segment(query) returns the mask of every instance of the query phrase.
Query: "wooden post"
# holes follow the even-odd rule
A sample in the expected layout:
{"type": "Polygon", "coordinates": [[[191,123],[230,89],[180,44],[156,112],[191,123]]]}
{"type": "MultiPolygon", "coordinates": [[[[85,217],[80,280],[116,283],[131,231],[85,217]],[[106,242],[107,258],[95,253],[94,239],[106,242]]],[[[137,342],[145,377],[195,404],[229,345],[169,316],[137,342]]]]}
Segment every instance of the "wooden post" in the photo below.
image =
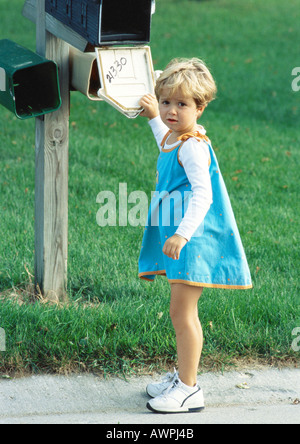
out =
{"type": "Polygon", "coordinates": [[[36,119],[36,150],[35,173],[35,284],[46,299],[57,302],[66,300],[67,294],[68,221],[68,162],[70,98],[69,85],[69,45],[46,31],[45,22],[46,17],[45,10],[45,0],[38,0],[37,5],[37,18],[36,22],[37,28],[37,50],[38,54],[54,61],[58,64],[60,86],[62,101],[62,107],[57,111],[36,119]]]}

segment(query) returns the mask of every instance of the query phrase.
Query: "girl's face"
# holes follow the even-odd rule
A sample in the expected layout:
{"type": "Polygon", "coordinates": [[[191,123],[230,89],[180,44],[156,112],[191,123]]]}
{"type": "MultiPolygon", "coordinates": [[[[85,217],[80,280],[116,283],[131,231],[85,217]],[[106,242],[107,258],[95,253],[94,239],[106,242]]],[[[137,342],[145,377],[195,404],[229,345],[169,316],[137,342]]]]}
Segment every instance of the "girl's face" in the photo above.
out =
{"type": "Polygon", "coordinates": [[[160,95],[159,102],[159,109],[161,118],[165,125],[174,132],[177,137],[188,132],[195,131],[197,128],[197,119],[200,117],[202,109],[197,107],[195,100],[191,97],[187,97],[179,90],[171,96],[169,91],[167,88],[163,88],[160,95]]]}

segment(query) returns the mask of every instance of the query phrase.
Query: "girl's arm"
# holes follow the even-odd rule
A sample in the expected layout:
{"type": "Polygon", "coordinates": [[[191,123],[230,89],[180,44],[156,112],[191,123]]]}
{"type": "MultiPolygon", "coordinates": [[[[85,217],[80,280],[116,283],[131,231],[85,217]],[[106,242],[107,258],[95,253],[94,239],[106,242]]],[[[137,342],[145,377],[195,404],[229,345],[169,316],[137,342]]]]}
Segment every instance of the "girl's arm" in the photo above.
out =
{"type": "Polygon", "coordinates": [[[160,151],[162,148],[161,143],[166,134],[168,133],[169,129],[162,121],[160,117],[160,116],[157,117],[149,121],[149,124],[151,128],[159,149],[160,151]]]}
{"type": "Polygon", "coordinates": [[[159,148],[161,151],[161,143],[164,137],[169,130],[169,129],[162,121],[159,115],[159,109],[157,100],[155,96],[151,94],[147,94],[141,99],[140,104],[144,109],[140,116],[149,118],[149,124],[151,128],[156,141],[159,148]]]}
{"type": "Polygon", "coordinates": [[[189,139],[183,146],[180,152],[179,157],[187,175],[188,179],[191,184],[193,194],[188,206],[187,210],[176,232],[179,235],[189,240],[203,221],[212,203],[212,191],[210,175],[209,171],[210,155],[207,145],[203,142],[198,142],[194,139],[189,139]]]}
{"type": "Polygon", "coordinates": [[[175,234],[165,242],[163,249],[163,253],[174,260],[178,260],[182,249],[191,238],[197,229],[203,221],[206,214],[209,209],[212,202],[212,190],[209,170],[210,156],[208,148],[204,142],[200,143],[193,139],[189,139],[183,146],[180,152],[179,159],[183,166],[187,175],[189,182],[191,183],[193,195],[190,201],[186,212],[175,234]]]}

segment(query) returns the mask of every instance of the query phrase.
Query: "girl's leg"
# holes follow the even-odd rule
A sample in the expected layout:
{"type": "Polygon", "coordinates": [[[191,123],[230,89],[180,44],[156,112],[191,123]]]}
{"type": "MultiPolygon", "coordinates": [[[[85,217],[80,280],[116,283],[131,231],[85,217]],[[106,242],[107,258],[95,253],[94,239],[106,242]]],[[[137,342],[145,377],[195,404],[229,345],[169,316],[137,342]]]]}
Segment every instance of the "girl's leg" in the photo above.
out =
{"type": "Polygon", "coordinates": [[[171,285],[171,296],[170,313],[173,325],[176,333],[179,375],[181,381],[185,384],[192,387],[197,383],[197,373],[203,346],[203,335],[201,326],[198,315],[198,302],[203,291],[203,287],[195,287],[180,283],[171,285]]]}

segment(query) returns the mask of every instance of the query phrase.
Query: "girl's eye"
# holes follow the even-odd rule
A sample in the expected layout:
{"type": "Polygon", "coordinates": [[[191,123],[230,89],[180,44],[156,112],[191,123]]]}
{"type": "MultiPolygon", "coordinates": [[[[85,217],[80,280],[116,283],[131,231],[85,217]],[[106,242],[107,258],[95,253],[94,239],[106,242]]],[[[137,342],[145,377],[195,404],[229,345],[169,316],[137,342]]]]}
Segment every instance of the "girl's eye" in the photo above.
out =
{"type": "Polygon", "coordinates": [[[169,101],[165,100],[163,101],[162,102],[163,105],[168,105],[169,103],[169,101]]]}
{"type": "Polygon", "coordinates": [[[180,102],[178,103],[179,107],[183,107],[187,105],[183,102],[180,102]]]}

